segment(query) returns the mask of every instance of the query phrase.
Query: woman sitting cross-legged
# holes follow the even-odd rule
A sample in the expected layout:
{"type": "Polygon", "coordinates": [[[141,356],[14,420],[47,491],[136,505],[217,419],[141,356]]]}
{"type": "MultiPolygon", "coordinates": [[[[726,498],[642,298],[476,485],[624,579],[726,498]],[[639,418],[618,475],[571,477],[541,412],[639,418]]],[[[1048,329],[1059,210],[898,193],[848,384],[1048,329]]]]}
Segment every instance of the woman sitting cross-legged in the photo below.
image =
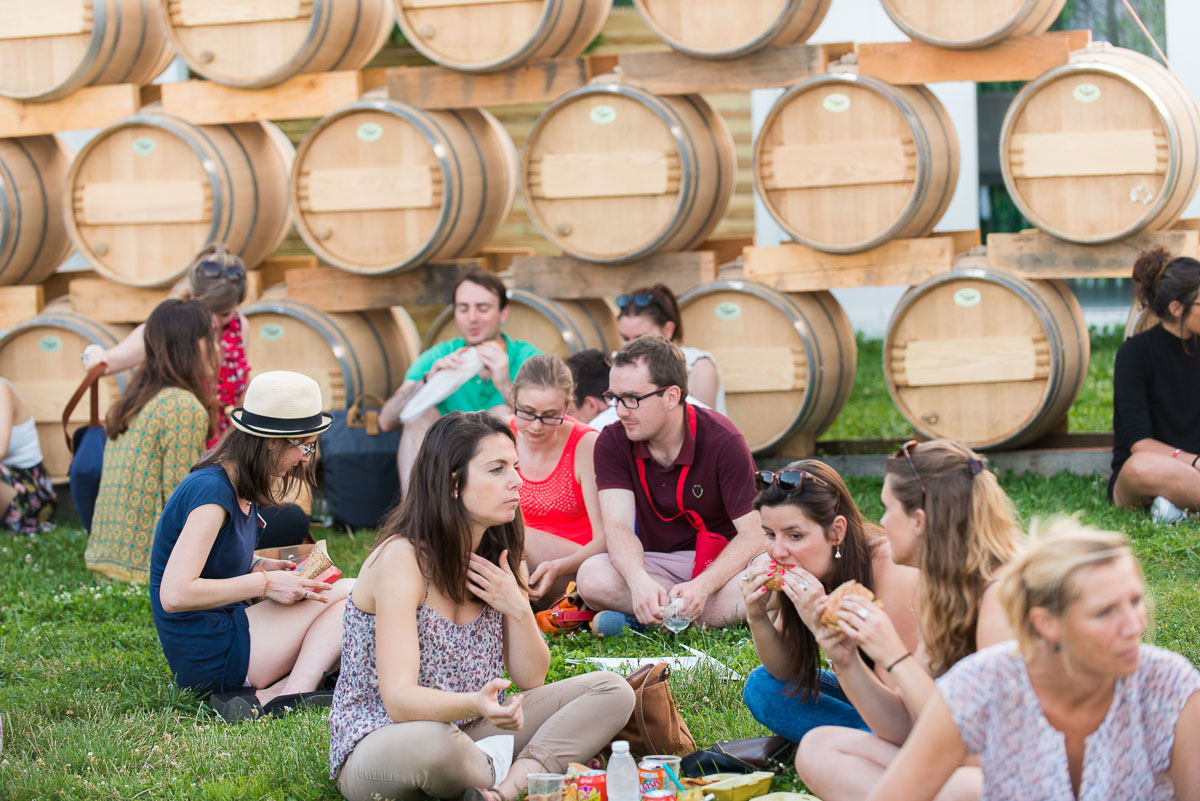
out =
{"type": "Polygon", "coordinates": [[[1124,536],[1065,521],[1052,526],[1044,539],[1011,563],[1000,582],[1000,599],[1018,641],[998,644],[963,659],[937,681],[940,692],[927,703],[906,743],[870,795],[873,801],[929,801],[968,753],[979,756],[983,776],[982,801],[1026,798],[1041,801],[1081,801],[1198,799],[1200,790],[1200,672],[1183,656],[1141,642],[1147,623],[1144,578],[1124,536]]]}
{"type": "Polygon", "coordinates": [[[341,579],[332,585],[293,574],[291,562],[253,557],[260,524],[258,507],[276,504],[277,493],[290,493],[300,481],[311,485],[317,434],[329,427],[333,419],[324,413],[319,385],[312,379],[295,372],[277,371],[260,374],[250,382],[242,407],[232,411],[232,425],[217,445],[177,486],[158,521],[150,562],[150,593],[155,623],[167,661],[179,686],[218,693],[211,701],[224,718],[231,721],[282,708],[299,700],[298,694],[315,690],[340,657],[342,609],[353,580],[341,579]],[[235,692],[249,686],[258,692],[235,692]]]}
{"type": "Polygon", "coordinates": [[[453,412],[439,419],[428,432],[417,455],[408,492],[384,524],[346,605],[341,671],[330,716],[330,776],[349,801],[384,798],[415,801],[426,796],[484,801],[511,801],[526,787],[530,772],[564,772],[568,762],[589,760],[627,723],[635,702],[629,683],[612,672],[587,673],[548,685],[544,683],[550,657],[529,604],[522,558],[524,534],[518,508],[521,483],[513,435],[508,425],[485,412],[453,412]],[[492,756],[475,742],[504,733],[514,736],[515,760],[505,776],[499,776],[492,756]],[[506,698],[505,670],[523,692],[506,698]]]}
{"type": "Polygon", "coordinates": [[[560,596],[584,559],[605,551],[593,457],[598,432],[565,414],[575,386],[570,371],[564,362],[553,354],[539,354],[528,359],[521,367],[512,383],[513,427],[523,483],[520,492],[525,531],[527,561],[531,570],[529,597],[535,600],[560,596]]]}
{"type": "Polygon", "coordinates": [[[28,405],[8,379],[0,378],[0,521],[0,530],[31,535],[51,530],[57,502],[56,494],[49,474],[45,467],[35,419],[28,405]]]}
{"type": "MultiPolygon", "coordinates": [[[[818,459],[790,463],[779,473],[763,471],[756,475],[759,492],[754,505],[761,515],[768,551],[750,563],[741,587],[755,648],[763,664],[750,673],[744,691],[745,702],[756,719],[776,733],[798,743],[811,728],[824,725],[868,728],[840,688],[835,672],[820,667],[819,650],[813,632],[822,627],[817,609],[825,595],[851,579],[874,591],[908,651],[917,649],[916,593],[918,570],[894,562],[884,532],[865,521],[839,474],[818,459]],[[787,571],[776,577],[783,589],[773,594],[764,587],[777,565],[787,571]],[[766,613],[774,601],[779,607],[773,623],[766,613]]],[[[895,686],[883,665],[876,664],[873,670],[886,687],[895,686]]]]}

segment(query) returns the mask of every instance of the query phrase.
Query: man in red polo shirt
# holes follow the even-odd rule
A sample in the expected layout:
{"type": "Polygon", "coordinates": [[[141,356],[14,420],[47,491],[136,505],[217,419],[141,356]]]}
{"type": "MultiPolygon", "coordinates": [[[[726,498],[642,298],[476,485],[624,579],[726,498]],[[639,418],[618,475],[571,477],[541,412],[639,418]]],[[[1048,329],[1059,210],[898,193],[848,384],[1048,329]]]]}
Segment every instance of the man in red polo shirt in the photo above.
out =
{"type": "Polygon", "coordinates": [[[764,540],[759,514],[753,510],[755,464],[741,434],[724,415],[686,403],[687,373],[679,348],[659,336],[645,336],[629,342],[613,358],[606,398],[615,403],[620,425],[607,425],[596,443],[594,460],[607,553],[591,557],[577,570],[577,589],[592,608],[634,614],[641,623],[662,623],[662,610],[672,599],[680,599],[681,613],[694,621],[720,626],[746,619],[737,578],[752,558],[763,550],[764,540]]]}

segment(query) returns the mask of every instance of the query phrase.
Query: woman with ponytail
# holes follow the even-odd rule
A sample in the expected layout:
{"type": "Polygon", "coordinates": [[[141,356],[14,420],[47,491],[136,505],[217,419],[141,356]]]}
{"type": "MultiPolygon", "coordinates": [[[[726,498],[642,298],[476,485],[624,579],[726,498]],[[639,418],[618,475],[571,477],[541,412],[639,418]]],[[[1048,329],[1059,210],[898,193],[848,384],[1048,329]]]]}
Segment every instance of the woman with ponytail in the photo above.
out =
{"type": "MultiPolygon", "coordinates": [[[[1011,502],[975,453],[958,441],[935,440],[923,443],[908,442],[886,464],[881,498],[886,511],[881,521],[895,562],[919,568],[918,612],[920,641],[916,649],[907,648],[888,614],[860,596],[848,595],[841,600],[836,613],[839,629],[820,627],[816,638],[837,675],[841,687],[871,732],[828,726],[811,730],[802,740],[797,755],[797,771],[808,787],[826,801],[859,800],[869,793],[908,736],[916,717],[936,691],[934,680],[962,658],[980,649],[1012,637],[998,600],[995,580],[1001,569],[1017,552],[1020,538],[1011,502]],[[895,690],[884,684],[866,659],[889,674],[895,690]]],[[[980,780],[978,769],[964,767],[947,782],[943,799],[977,799],[980,780]]]]}
{"type": "Polygon", "coordinates": [[[869,796],[870,801],[931,801],[969,753],[978,757],[982,771],[982,801],[1028,798],[1050,801],[1097,801],[1117,798],[1162,801],[1200,798],[1200,674],[1184,656],[1141,642],[1148,621],[1142,572],[1122,534],[1091,529],[1069,519],[1051,527],[1041,541],[1007,566],[997,593],[1016,640],[986,648],[964,659],[937,681],[938,690],[924,707],[910,737],[869,796]]]}
{"type": "Polygon", "coordinates": [[[1184,518],[1187,511],[1200,508],[1200,358],[1200,310],[1195,309],[1200,291],[1200,261],[1187,257],[1172,258],[1161,248],[1141,253],[1134,267],[1133,276],[1138,285],[1138,300],[1159,318],[1161,323],[1126,340],[1118,350],[1114,370],[1112,475],[1108,488],[1108,496],[1116,505],[1135,508],[1149,505],[1155,522],[1175,522],[1184,518]]]}

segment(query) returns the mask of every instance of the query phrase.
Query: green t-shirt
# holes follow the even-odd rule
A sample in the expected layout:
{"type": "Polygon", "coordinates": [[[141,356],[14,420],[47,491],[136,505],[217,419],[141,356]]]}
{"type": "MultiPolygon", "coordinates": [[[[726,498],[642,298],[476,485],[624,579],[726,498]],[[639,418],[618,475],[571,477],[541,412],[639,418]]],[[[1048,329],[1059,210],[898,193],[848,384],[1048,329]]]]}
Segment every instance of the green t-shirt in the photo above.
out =
{"type": "MultiPolygon", "coordinates": [[[[477,375],[436,406],[438,410],[443,415],[452,411],[485,411],[495,406],[507,404],[507,399],[502,396],[491,380],[485,380],[477,375]]],[[[465,338],[459,337],[436,345],[422,353],[406,372],[405,380],[421,380],[436,360],[466,346],[465,338]]],[[[541,352],[530,343],[512,339],[502,333],[507,348],[510,381],[514,380],[522,364],[529,358],[541,352]]]]}

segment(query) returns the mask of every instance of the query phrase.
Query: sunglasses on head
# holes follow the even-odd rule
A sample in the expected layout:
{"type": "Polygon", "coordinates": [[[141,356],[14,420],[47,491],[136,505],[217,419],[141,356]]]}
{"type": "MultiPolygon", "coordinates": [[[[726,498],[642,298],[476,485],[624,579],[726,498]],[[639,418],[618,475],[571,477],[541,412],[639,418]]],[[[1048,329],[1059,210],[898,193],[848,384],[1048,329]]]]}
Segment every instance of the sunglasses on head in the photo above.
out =
{"type": "Polygon", "coordinates": [[[638,293],[636,294],[622,294],[617,296],[616,301],[618,308],[623,309],[631,304],[641,308],[647,307],[653,303],[655,299],[653,294],[645,293],[638,293]]]}
{"type": "Polygon", "coordinates": [[[925,499],[927,491],[926,486],[916,467],[909,450],[918,444],[917,440],[913,439],[904,443],[897,452],[895,456],[903,456],[906,460],[914,475],[918,481],[922,494],[922,506],[924,506],[925,499]]]}
{"type": "Polygon", "coordinates": [[[773,486],[778,486],[788,492],[797,491],[804,485],[805,481],[810,481],[828,489],[833,490],[832,486],[825,480],[804,470],[788,470],[777,472],[763,470],[755,472],[755,485],[757,490],[762,491],[773,486]]]}
{"type": "Polygon", "coordinates": [[[247,270],[239,263],[224,264],[214,261],[201,261],[196,270],[205,277],[212,279],[223,277],[231,281],[240,281],[245,279],[247,270]]]}

